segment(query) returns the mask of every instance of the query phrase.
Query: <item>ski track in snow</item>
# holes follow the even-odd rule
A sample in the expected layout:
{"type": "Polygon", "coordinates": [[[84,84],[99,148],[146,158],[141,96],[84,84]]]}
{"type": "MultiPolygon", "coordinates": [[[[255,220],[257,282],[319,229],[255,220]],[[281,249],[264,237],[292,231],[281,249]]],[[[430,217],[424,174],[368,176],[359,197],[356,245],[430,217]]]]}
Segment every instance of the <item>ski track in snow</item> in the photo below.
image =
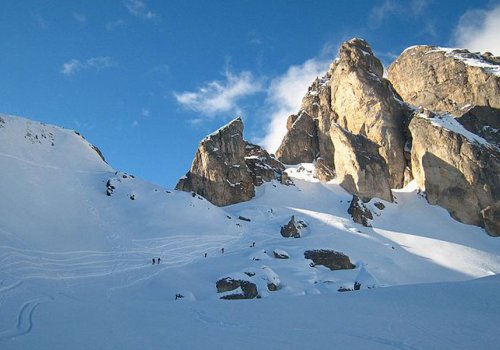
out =
{"type": "MultiPolygon", "coordinates": [[[[227,236],[179,236],[164,238],[153,238],[145,240],[135,240],[136,248],[119,251],[76,251],[56,252],[22,249],[5,246],[0,246],[0,273],[10,276],[14,276],[20,280],[33,278],[50,279],[71,279],[106,276],[150,267],[152,258],[160,257],[162,269],[181,266],[200,258],[206,252],[218,251],[221,246],[226,246],[231,243],[227,236]]],[[[232,238],[233,242],[239,238],[232,238]]]]}
{"type": "Polygon", "coordinates": [[[10,339],[30,333],[33,327],[33,315],[36,308],[43,302],[49,301],[53,299],[51,298],[45,297],[43,298],[36,299],[24,303],[19,310],[16,325],[14,329],[6,330],[0,332],[0,342],[5,339],[10,339]]]}

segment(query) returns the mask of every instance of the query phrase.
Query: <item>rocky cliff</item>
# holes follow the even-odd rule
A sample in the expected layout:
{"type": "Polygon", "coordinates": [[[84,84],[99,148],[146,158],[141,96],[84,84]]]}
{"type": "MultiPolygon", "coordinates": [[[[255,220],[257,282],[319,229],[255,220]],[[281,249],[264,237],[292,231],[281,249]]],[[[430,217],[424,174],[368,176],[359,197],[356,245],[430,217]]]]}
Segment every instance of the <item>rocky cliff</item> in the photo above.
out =
{"type": "Polygon", "coordinates": [[[298,118],[292,115],[289,119],[288,131],[277,153],[277,157],[285,163],[292,164],[316,161],[318,178],[329,181],[336,173],[345,189],[364,197],[380,196],[390,201],[390,189],[403,187],[404,173],[407,162],[404,156],[404,146],[406,142],[404,127],[408,113],[406,108],[388,81],[383,78],[383,66],[374,55],[368,43],[361,39],[353,39],[344,43],[339,50],[339,58],[334,61],[323,78],[315,80],[304,97],[298,118]],[[379,178],[377,189],[370,190],[372,180],[366,180],[379,178]],[[335,150],[336,144],[343,150],[335,150]],[[385,172],[389,174],[386,182],[385,172]],[[374,157],[365,157],[369,153],[374,157]],[[352,159],[358,159],[352,164],[352,159]]]}
{"type": "Polygon", "coordinates": [[[430,46],[417,46],[405,50],[389,68],[389,80],[383,77],[383,67],[365,40],[353,39],[341,44],[338,58],[334,60],[323,77],[315,79],[304,96],[300,110],[288,118],[286,134],[274,157],[258,146],[245,143],[242,136],[243,126],[240,119],[235,120],[201,142],[190,172],[178,184],[179,189],[197,192],[219,206],[248,200],[254,196],[255,188],[264,182],[276,179],[286,182],[283,164],[315,163],[316,175],[320,180],[327,181],[334,179],[348,192],[365,200],[375,197],[388,201],[393,201],[392,188],[400,188],[415,179],[420,189],[424,191],[429,202],[445,207],[456,220],[483,227],[491,235],[500,236],[500,58],[487,54],[470,53],[466,50],[448,49],[430,46]]]}

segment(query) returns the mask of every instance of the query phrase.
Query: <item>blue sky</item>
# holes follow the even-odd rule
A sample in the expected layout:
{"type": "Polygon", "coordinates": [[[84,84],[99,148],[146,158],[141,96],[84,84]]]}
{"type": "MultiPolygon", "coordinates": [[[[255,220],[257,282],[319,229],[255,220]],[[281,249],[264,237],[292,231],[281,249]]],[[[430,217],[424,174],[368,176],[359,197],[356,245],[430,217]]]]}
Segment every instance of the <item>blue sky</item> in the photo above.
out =
{"type": "Polygon", "coordinates": [[[368,41],[379,58],[387,65],[406,47],[417,44],[431,44],[445,46],[463,46],[500,55],[500,1],[381,0],[371,1],[158,1],[146,0],[104,1],[54,1],[4,0],[0,5],[0,111],[77,130],[100,148],[112,166],[170,188],[188,170],[199,140],[237,115],[244,117],[246,138],[273,148],[279,142],[287,115],[296,111],[307,86],[315,76],[323,74],[335,56],[340,42],[355,37],[362,37],[368,41]]]}

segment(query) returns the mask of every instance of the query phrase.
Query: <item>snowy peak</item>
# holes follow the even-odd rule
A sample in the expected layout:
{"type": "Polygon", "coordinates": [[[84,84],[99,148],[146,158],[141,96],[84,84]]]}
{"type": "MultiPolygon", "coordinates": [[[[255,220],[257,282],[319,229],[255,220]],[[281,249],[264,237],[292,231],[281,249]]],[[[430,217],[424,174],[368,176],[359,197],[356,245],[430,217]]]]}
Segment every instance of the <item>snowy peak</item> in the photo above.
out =
{"type": "Polygon", "coordinates": [[[34,166],[63,168],[67,170],[92,171],[110,171],[111,167],[105,162],[104,158],[98,148],[89,143],[77,132],[50,125],[29,120],[21,117],[0,115],[0,133],[1,155],[22,162],[28,163],[34,166]]]}

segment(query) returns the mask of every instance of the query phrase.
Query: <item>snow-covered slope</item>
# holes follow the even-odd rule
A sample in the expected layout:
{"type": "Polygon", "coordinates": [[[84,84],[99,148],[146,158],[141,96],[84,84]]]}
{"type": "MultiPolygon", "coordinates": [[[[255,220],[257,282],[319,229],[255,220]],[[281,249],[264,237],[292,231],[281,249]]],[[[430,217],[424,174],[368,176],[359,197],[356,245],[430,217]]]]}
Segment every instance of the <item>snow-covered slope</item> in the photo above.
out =
{"type": "Polygon", "coordinates": [[[197,195],[165,189],[111,168],[88,142],[74,132],[16,117],[0,116],[0,349],[33,348],[65,349],[69,347],[93,348],[152,349],[163,347],[176,349],[215,348],[270,349],[319,348],[326,344],[370,349],[467,348],[474,343],[485,349],[494,347],[499,338],[492,333],[500,306],[497,296],[500,289],[500,281],[496,276],[479,281],[455,283],[500,273],[500,240],[487,236],[480,228],[455,222],[443,208],[429,205],[413,186],[394,192],[396,203],[384,202],[385,210],[377,209],[374,199],[368,205],[375,214],[370,228],[355,224],[347,213],[351,196],[335,183],[320,183],[314,177],[312,164],[304,164],[287,170],[296,186],[267,183],[259,187],[254,200],[223,208],[216,207],[197,195]],[[215,287],[216,280],[227,276],[240,276],[256,284],[261,298],[249,301],[222,301],[215,287]],[[311,266],[303,252],[309,249],[331,249],[345,253],[357,267],[351,270],[332,271],[322,266],[311,266]],[[293,215],[306,223],[300,238],[283,238],[279,230],[293,215]],[[361,282],[361,292],[339,293],[338,289],[352,289],[355,281],[361,282]],[[289,259],[275,259],[274,252],[288,255],[289,259]],[[270,281],[278,285],[278,291],[268,291],[270,281]],[[162,263],[153,266],[150,259],[159,257],[162,263]],[[430,321],[429,309],[436,309],[436,316],[430,321]],[[430,282],[447,282],[435,285],[413,285],[430,282]],[[463,333],[457,327],[467,327],[463,333]]]}

